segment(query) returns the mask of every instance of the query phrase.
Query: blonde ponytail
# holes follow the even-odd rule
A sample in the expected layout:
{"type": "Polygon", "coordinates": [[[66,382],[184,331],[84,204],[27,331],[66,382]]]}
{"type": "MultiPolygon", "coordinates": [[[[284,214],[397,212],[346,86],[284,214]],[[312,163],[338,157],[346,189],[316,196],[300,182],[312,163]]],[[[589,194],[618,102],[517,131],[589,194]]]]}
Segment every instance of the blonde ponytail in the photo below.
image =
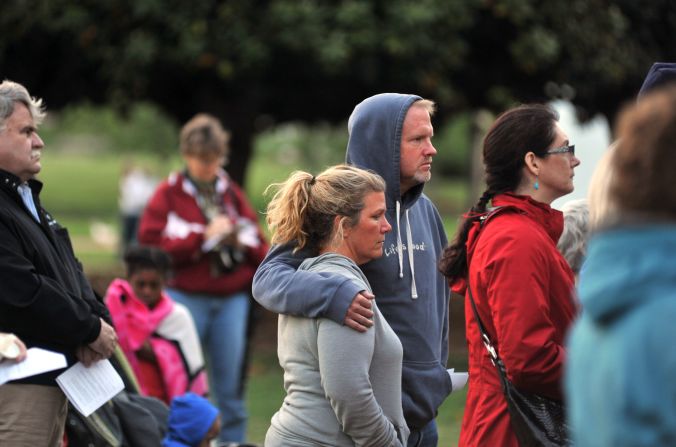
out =
{"type": "Polygon", "coordinates": [[[307,247],[318,249],[329,241],[340,228],[334,228],[334,220],[336,216],[344,217],[347,225],[353,226],[357,224],[360,213],[364,205],[364,198],[369,192],[385,192],[385,182],[380,176],[370,171],[343,164],[331,167],[315,177],[309,173],[301,171],[294,171],[285,182],[272,184],[266,188],[265,195],[272,190],[276,190],[267,208],[267,223],[272,235],[272,244],[283,244],[295,241],[297,250],[307,247]]]}

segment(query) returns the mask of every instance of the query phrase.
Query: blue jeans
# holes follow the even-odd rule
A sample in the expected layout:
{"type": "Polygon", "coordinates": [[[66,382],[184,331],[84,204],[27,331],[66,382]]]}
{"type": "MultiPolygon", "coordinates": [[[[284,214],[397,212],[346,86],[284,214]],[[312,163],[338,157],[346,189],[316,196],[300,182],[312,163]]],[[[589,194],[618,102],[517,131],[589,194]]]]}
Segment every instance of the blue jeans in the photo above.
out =
{"type": "Polygon", "coordinates": [[[242,292],[227,296],[218,296],[184,292],[173,288],[167,288],[167,292],[173,300],[186,306],[193,317],[202,345],[210,375],[210,394],[216,398],[221,417],[222,428],[219,437],[221,442],[237,442],[241,443],[245,441],[247,416],[243,393],[241,389],[242,371],[245,354],[247,324],[250,304],[248,295],[242,292]]]}
{"type": "Polygon", "coordinates": [[[408,447],[437,447],[438,441],[438,433],[436,421],[433,419],[424,427],[418,430],[412,431],[407,442],[408,447]]]}

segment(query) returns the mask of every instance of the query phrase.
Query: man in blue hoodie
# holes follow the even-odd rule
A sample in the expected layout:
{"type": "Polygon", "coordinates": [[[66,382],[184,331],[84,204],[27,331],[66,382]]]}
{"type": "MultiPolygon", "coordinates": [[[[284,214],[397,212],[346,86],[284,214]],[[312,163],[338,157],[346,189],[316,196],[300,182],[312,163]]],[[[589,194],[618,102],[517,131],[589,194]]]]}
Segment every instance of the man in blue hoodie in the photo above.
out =
{"type": "MultiPolygon", "coordinates": [[[[438,153],[432,144],[433,130],[431,119],[435,107],[433,102],[414,95],[386,93],[369,97],[356,106],[348,122],[349,139],[346,158],[347,163],[373,170],[386,180],[387,219],[393,226],[393,231],[387,233],[382,257],[360,266],[371,284],[380,309],[400,339],[404,349],[402,393],[404,415],[411,431],[409,445],[436,446],[438,439],[435,418],[438,408],[451,391],[451,380],[446,368],[448,352],[448,308],[450,292],[447,284],[435,265],[447,241],[438,211],[423,191],[424,183],[430,180],[432,159],[438,153]]],[[[274,246],[254,276],[253,295],[259,303],[273,312],[311,317],[325,317],[363,332],[371,326],[370,296],[340,275],[326,275],[296,270],[305,257],[317,255],[304,250],[293,253],[293,245],[274,246]]]]}

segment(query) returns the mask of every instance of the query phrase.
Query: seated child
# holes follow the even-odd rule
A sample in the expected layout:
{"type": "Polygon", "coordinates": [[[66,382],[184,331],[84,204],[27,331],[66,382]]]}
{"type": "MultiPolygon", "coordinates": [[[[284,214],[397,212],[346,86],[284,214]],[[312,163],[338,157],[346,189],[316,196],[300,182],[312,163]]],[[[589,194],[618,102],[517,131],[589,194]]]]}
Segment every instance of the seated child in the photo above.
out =
{"type": "Polygon", "coordinates": [[[123,350],[138,380],[142,393],[170,403],[173,397],[183,395],[187,390],[204,396],[208,391],[202,351],[198,335],[191,315],[183,305],[174,302],[162,291],[170,268],[170,259],[166,253],[156,247],[132,246],[124,256],[128,280],[116,279],[111,283],[106,293],[105,302],[108,307],[123,350]]]}
{"type": "Polygon", "coordinates": [[[206,399],[191,393],[186,393],[185,395],[176,397],[172,400],[168,422],[168,431],[162,443],[162,447],[208,447],[211,440],[216,438],[220,430],[220,420],[217,409],[206,399]]]}

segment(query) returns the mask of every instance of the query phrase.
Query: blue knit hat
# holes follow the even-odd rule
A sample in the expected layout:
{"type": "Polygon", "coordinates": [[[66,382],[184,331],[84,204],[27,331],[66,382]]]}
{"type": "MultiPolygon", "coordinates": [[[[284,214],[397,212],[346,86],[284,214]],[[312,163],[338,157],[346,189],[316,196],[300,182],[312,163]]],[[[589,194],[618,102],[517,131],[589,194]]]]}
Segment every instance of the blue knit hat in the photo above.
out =
{"type": "Polygon", "coordinates": [[[668,83],[676,81],[676,63],[657,62],[652,65],[649,71],[638,94],[639,99],[652,90],[668,83]]]}
{"type": "Polygon", "coordinates": [[[218,416],[218,410],[206,399],[193,393],[189,392],[181,396],[176,397],[172,400],[168,422],[168,431],[163,443],[163,447],[184,446],[198,446],[204,438],[218,416]]]}

